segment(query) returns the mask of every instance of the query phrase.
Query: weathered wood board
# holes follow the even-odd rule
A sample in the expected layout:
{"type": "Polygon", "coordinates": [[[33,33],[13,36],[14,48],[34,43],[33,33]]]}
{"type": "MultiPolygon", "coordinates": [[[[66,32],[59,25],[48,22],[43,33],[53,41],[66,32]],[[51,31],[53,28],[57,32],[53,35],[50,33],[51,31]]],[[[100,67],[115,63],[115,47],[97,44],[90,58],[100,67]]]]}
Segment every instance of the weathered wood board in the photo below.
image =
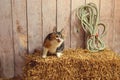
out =
{"type": "Polygon", "coordinates": [[[42,11],[42,7],[41,2],[43,0],[28,0],[27,3],[27,9],[28,13],[27,11],[28,23],[28,45],[29,51],[31,54],[34,50],[35,49],[37,48],[38,49],[42,47],[43,39],[42,33],[43,34],[42,28],[43,30],[42,25],[42,14],[41,16],[42,12],[40,11],[42,11]]]}
{"type": "Polygon", "coordinates": [[[107,32],[104,39],[105,43],[107,48],[109,48],[113,49],[113,45],[114,45],[113,41],[114,35],[114,29],[113,31],[114,27],[113,21],[114,17],[114,9],[113,11],[114,7],[114,2],[113,1],[115,0],[101,0],[100,7],[100,21],[106,25],[106,30],[107,32]],[[111,34],[112,32],[112,36],[111,34]]]}
{"type": "Polygon", "coordinates": [[[76,16],[76,9],[82,5],[85,5],[85,0],[70,0],[72,1],[71,4],[71,48],[79,48],[77,47],[81,48],[85,48],[85,34],[78,19],[76,16]],[[78,28],[79,30],[78,31],[80,32],[77,32],[77,30],[78,28]]]}
{"type": "Polygon", "coordinates": [[[14,53],[15,62],[14,60],[15,68],[15,76],[17,76],[21,74],[22,74],[22,68],[24,65],[24,56],[26,52],[27,54],[27,21],[26,16],[27,18],[26,14],[27,10],[26,9],[26,0],[12,0],[12,10],[13,24],[13,30],[14,38],[13,36],[14,42],[14,47],[15,55],[14,53]]]}
{"type": "Polygon", "coordinates": [[[64,29],[65,41],[65,48],[70,48],[70,29],[71,31],[70,20],[71,20],[70,17],[71,19],[70,14],[70,8],[71,4],[70,6],[71,2],[70,1],[72,0],[57,0],[57,28],[59,32],[61,29],[64,29]]]}
{"type": "Polygon", "coordinates": [[[52,32],[53,32],[53,28],[56,27],[56,0],[42,0],[42,13],[43,27],[43,41],[47,35],[52,32]]]}
{"type": "Polygon", "coordinates": [[[113,45],[114,44],[113,48],[114,46],[113,50],[118,53],[120,54],[120,0],[113,0],[115,1],[114,4],[115,2],[114,6],[115,4],[114,11],[114,20],[113,18],[114,22],[114,28],[112,28],[114,32],[114,36],[111,32],[110,35],[111,35],[115,38],[114,39],[113,45]]]}
{"type": "Polygon", "coordinates": [[[13,40],[12,25],[12,16],[11,12],[12,14],[11,9],[12,11],[11,6],[11,1],[9,0],[0,0],[0,64],[1,64],[0,68],[2,68],[2,72],[0,72],[0,76],[8,78],[11,77],[15,76],[14,75],[14,64],[15,66],[14,61],[14,55],[13,44],[13,40]]]}

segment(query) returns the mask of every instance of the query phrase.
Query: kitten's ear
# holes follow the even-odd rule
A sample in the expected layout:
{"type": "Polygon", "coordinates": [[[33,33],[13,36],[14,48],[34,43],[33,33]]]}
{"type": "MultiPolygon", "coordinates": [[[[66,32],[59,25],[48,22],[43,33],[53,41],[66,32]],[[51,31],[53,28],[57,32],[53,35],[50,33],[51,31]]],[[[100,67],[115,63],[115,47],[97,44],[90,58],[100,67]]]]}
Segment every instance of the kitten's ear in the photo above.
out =
{"type": "Polygon", "coordinates": [[[62,29],[61,30],[60,32],[62,32],[60,33],[64,32],[64,28],[62,29]]]}
{"type": "Polygon", "coordinates": [[[58,32],[57,31],[57,27],[54,27],[53,30],[54,33],[58,32]]]}
{"type": "Polygon", "coordinates": [[[64,28],[63,29],[62,28],[60,32],[65,38],[67,35],[67,33],[64,28]]]}
{"type": "Polygon", "coordinates": [[[65,33],[64,27],[63,30],[62,28],[60,32],[63,34],[65,33]]]}

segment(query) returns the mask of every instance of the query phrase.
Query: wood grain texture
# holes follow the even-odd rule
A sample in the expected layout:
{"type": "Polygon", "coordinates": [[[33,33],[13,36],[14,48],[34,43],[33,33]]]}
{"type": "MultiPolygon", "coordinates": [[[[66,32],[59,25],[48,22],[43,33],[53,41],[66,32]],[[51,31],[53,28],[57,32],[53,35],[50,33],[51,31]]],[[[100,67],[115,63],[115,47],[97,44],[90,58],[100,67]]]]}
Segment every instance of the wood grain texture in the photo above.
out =
{"type": "Polygon", "coordinates": [[[12,9],[13,13],[12,11],[13,15],[12,13],[13,17],[13,26],[14,40],[14,46],[15,52],[14,57],[15,55],[15,62],[14,60],[15,64],[15,76],[21,75],[22,74],[22,70],[24,63],[24,55],[27,51],[27,27],[26,12],[26,0],[12,0],[12,9]]]}
{"type": "Polygon", "coordinates": [[[85,37],[84,39],[85,34],[83,30],[77,17],[76,16],[76,9],[82,5],[85,5],[85,0],[70,0],[72,1],[71,4],[71,48],[79,48],[77,47],[82,48],[86,47],[85,46],[85,37]],[[77,30],[79,27],[79,32],[77,32],[77,30]]]}
{"type": "Polygon", "coordinates": [[[28,39],[29,45],[28,43],[29,47],[29,51],[31,54],[34,50],[34,49],[38,48],[42,48],[43,39],[42,41],[43,37],[42,39],[42,16],[41,12],[42,14],[41,9],[41,0],[28,0],[27,3],[27,7],[28,13],[27,11],[28,15],[27,13],[28,17],[28,39]]]}
{"type": "Polygon", "coordinates": [[[109,19],[107,20],[112,19],[113,19],[113,17],[114,11],[113,13],[114,9],[113,11],[114,5],[114,0],[101,0],[100,3],[100,17],[102,18],[99,18],[103,20],[104,19],[109,19]]]}
{"type": "Polygon", "coordinates": [[[56,25],[56,0],[42,0],[42,12],[43,16],[42,14],[43,24],[43,41],[47,35],[52,32],[53,32],[53,29],[56,25]]]}
{"type": "Polygon", "coordinates": [[[115,4],[114,13],[114,43],[113,41],[114,45],[114,48],[115,52],[119,53],[120,55],[120,0],[115,0],[115,4]]]}
{"type": "Polygon", "coordinates": [[[113,45],[114,45],[113,41],[114,39],[113,40],[114,36],[114,20],[113,22],[114,16],[114,2],[113,1],[115,0],[101,0],[101,1],[100,5],[101,3],[100,8],[100,18],[101,22],[103,22],[106,26],[106,30],[107,32],[104,38],[105,44],[106,42],[106,47],[112,49],[113,49],[113,45]],[[112,32],[112,36],[111,34],[112,32]]]}
{"type": "Polygon", "coordinates": [[[86,0],[86,4],[89,3],[95,3],[97,6],[99,12],[100,3],[100,0],[86,0]]]}
{"type": "Polygon", "coordinates": [[[0,61],[1,59],[0,63],[1,63],[2,72],[0,72],[1,75],[0,76],[8,78],[11,77],[15,76],[14,75],[14,54],[13,45],[13,41],[12,37],[13,39],[12,30],[12,18],[11,14],[12,16],[11,11],[11,1],[9,0],[0,0],[0,59],[1,57],[0,61]]]}
{"type": "Polygon", "coordinates": [[[70,48],[70,3],[71,5],[70,0],[57,0],[57,30],[59,31],[64,28],[65,30],[65,48],[70,48]]]}

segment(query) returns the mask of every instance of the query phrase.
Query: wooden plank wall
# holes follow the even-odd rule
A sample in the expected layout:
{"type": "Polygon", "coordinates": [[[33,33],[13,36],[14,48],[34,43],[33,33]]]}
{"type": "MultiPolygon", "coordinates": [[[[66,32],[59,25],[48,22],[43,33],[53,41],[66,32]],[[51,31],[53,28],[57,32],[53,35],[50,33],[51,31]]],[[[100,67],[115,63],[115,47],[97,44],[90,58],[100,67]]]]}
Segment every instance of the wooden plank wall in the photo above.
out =
{"type": "Polygon", "coordinates": [[[11,5],[12,3],[12,13],[13,27],[13,32],[14,46],[14,58],[15,62],[14,60],[15,70],[14,68],[15,72],[15,76],[20,75],[18,74],[22,74],[22,70],[21,70],[23,66],[24,60],[24,54],[26,53],[27,49],[27,23],[26,8],[26,0],[12,0],[11,5]]]}
{"type": "Polygon", "coordinates": [[[77,30],[77,26],[81,26],[75,14],[75,12],[76,8],[87,3],[92,2],[96,4],[98,8],[100,15],[100,22],[102,22],[106,24],[107,28],[107,34],[104,39],[105,41],[106,46],[111,49],[118,53],[120,53],[120,29],[120,1],[118,0],[0,0],[0,73],[1,71],[0,76],[5,77],[11,77],[16,76],[22,74],[22,69],[24,62],[24,56],[27,52],[32,53],[36,48],[38,49],[42,49],[42,44],[47,34],[53,31],[53,27],[57,26],[58,31],[62,29],[63,28],[65,28],[66,36],[67,34],[65,41],[65,47],[68,48],[85,48],[85,34],[82,28],[81,27],[78,34],[77,30]]]}
{"type": "Polygon", "coordinates": [[[85,2],[87,1],[83,0],[71,0],[71,48],[75,48],[79,47],[84,48],[85,47],[84,43],[85,45],[85,38],[84,40],[85,35],[83,30],[75,14],[76,10],[76,8],[80,6],[81,5],[85,5],[85,2]],[[78,26],[80,28],[79,33],[77,32],[78,26]]]}
{"type": "Polygon", "coordinates": [[[0,67],[2,71],[1,73],[0,71],[0,76],[4,76],[8,78],[8,77],[12,77],[14,74],[14,64],[15,66],[14,62],[14,58],[15,54],[14,56],[13,41],[13,34],[12,30],[13,32],[12,28],[13,30],[12,25],[12,14],[11,9],[12,11],[11,7],[11,3],[10,0],[0,0],[0,62],[1,66],[0,67]]]}
{"type": "Polygon", "coordinates": [[[34,52],[32,51],[36,48],[41,48],[42,47],[43,37],[42,39],[43,33],[42,28],[43,30],[42,23],[42,8],[40,7],[42,7],[41,3],[42,5],[42,0],[27,0],[27,14],[28,28],[28,51],[30,52],[34,52]]]}

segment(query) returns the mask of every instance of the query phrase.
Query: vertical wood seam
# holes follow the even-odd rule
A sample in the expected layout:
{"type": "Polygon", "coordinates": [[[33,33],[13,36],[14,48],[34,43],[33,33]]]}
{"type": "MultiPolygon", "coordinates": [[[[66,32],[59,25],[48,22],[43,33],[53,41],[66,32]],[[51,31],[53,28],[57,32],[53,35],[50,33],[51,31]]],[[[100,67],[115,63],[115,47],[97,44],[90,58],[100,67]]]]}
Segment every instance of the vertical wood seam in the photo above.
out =
{"type": "Polygon", "coordinates": [[[12,29],[12,38],[13,50],[13,54],[14,58],[13,56],[14,60],[13,58],[14,62],[13,61],[14,65],[14,77],[15,75],[15,71],[16,73],[15,66],[15,48],[14,44],[15,46],[14,39],[14,34],[13,21],[13,6],[12,1],[14,0],[11,0],[11,17],[12,29]]]}
{"type": "Polygon", "coordinates": [[[57,10],[58,12],[57,8],[58,8],[57,2],[59,1],[56,0],[56,28],[57,26],[57,10]]]}
{"type": "Polygon", "coordinates": [[[100,21],[100,17],[101,5],[101,0],[99,0],[99,19],[100,21]]]}
{"type": "MultiPolygon", "coordinates": [[[[99,12],[99,16],[101,16],[101,12],[100,14],[101,10],[101,0],[99,2],[99,8],[100,8],[99,12]]],[[[99,19],[101,19],[100,17],[99,19]]]]}
{"type": "MultiPolygon", "coordinates": [[[[114,27],[113,36],[113,43],[115,43],[115,0],[113,0],[113,29],[114,27]]],[[[115,45],[115,44],[111,45],[113,46],[113,50],[115,45]]]]}
{"type": "Polygon", "coordinates": [[[72,5],[71,0],[69,0],[70,4],[69,2],[69,19],[68,17],[69,21],[68,19],[69,23],[69,27],[68,25],[69,29],[69,48],[71,48],[71,8],[72,10],[71,5],[72,5]]]}
{"type": "MultiPolygon", "coordinates": [[[[86,32],[83,30],[84,31],[84,47],[83,48],[86,48],[86,42],[88,42],[86,41],[86,37],[88,37],[86,36],[86,32]]],[[[85,0],[85,2],[84,5],[86,5],[87,4],[87,1],[85,0]]],[[[82,25],[81,25],[82,26],[82,25]]],[[[83,28],[82,28],[83,29],[83,28]]]]}
{"type": "MultiPolygon", "coordinates": [[[[83,29],[84,33],[84,47],[82,48],[86,48],[86,41],[87,43],[86,38],[86,33],[83,29]]],[[[85,3],[84,3],[86,6],[87,1],[85,0],[85,3]]]]}
{"type": "Polygon", "coordinates": [[[26,1],[26,22],[27,34],[27,54],[29,54],[29,36],[28,29],[29,31],[28,24],[28,9],[27,0],[26,1]]]}
{"type": "Polygon", "coordinates": [[[69,44],[69,48],[71,48],[71,0],[70,0],[69,9],[69,14],[70,12],[69,17],[69,21],[68,19],[69,23],[69,32],[70,30],[69,34],[70,38],[69,36],[69,42],[70,40],[69,44]]]}
{"type": "Polygon", "coordinates": [[[113,14],[112,15],[113,19],[112,20],[114,19],[114,7],[115,9],[114,4],[115,0],[112,0],[112,6],[113,6],[112,10],[113,14]]]}
{"type": "Polygon", "coordinates": [[[43,12],[42,7],[42,0],[41,1],[41,25],[42,31],[41,29],[42,33],[42,45],[44,41],[43,38],[43,14],[42,10],[43,12]]]}
{"type": "Polygon", "coordinates": [[[71,40],[71,36],[72,32],[71,30],[72,18],[71,20],[72,16],[72,0],[70,0],[70,49],[72,47],[71,42],[72,44],[71,40]]]}
{"type": "Polygon", "coordinates": [[[110,6],[114,6],[112,8],[112,12],[113,12],[112,16],[113,28],[113,38],[112,47],[114,50],[114,40],[115,28],[114,23],[115,13],[114,9],[115,11],[115,0],[112,0],[112,5],[110,6]]]}
{"type": "MultiPolygon", "coordinates": [[[[114,29],[113,34],[113,43],[115,43],[115,0],[113,0],[112,7],[113,5],[113,10],[112,8],[113,12],[113,29],[114,27],[113,31],[114,29]]],[[[115,44],[112,45],[113,50],[114,50],[115,44]]],[[[113,72],[114,75],[114,68],[112,68],[113,72]]],[[[113,74],[112,76],[114,76],[113,74]]]]}
{"type": "MultiPolygon", "coordinates": [[[[42,32],[44,31],[43,24],[44,24],[43,19],[43,0],[41,0],[41,15],[42,19],[41,17],[42,21],[42,32]]],[[[44,44],[44,33],[42,33],[42,37],[42,38],[44,44]]]]}
{"type": "Polygon", "coordinates": [[[42,42],[44,42],[44,38],[43,40],[44,37],[43,32],[43,3],[42,5],[43,1],[41,0],[41,20],[42,32],[42,42]]]}

